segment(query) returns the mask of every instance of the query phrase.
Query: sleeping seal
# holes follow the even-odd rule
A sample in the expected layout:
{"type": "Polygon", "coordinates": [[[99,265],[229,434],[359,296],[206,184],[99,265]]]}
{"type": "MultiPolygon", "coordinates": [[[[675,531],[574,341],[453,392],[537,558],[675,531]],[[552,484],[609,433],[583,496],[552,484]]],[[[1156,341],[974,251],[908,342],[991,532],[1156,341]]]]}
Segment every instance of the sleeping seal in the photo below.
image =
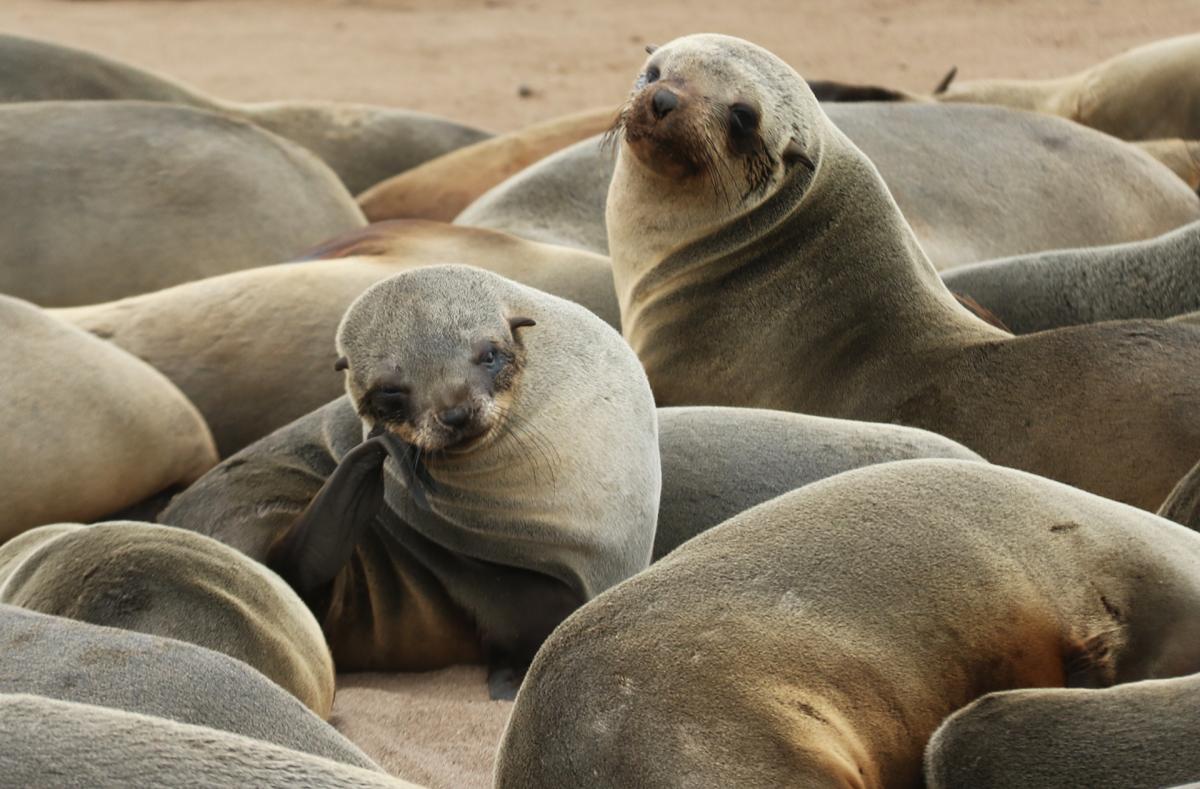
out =
{"type": "Polygon", "coordinates": [[[872,163],[828,120],[801,78],[775,55],[738,39],[708,35],[682,38],[657,50],[647,63],[623,112],[618,159],[607,203],[607,228],[624,334],[643,362],[659,405],[709,404],[767,408],[916,426],[957,440],[990,461],[1040,474],[1127,503],[1154,509],[1200,455],[1200,334],[1195,328],[1161,322],[1123,322],[1074,327],[1015,338],[968,313],[943,285],[872,163]]]}
{"type": "Polygon", "coordinates": [[[306,150],[244,121],[188,107],[140,102],[37,102],[0,106],[0,231],[6,242],[0,257],[0,291],[46,306],[70,306],[118,298],[289,257],[326,238],[364,225],[360,210],[330,170],[306,150]]]}
{"type": "Polygon", "coordinates": [[[331,368],[336,356],[330,340],[348,306],[370,285],[402,271],[451,260],[481,267],[585,306],[613,326],[619,327],[619,315],[609,261],[591,253],[528,241],[497,232],[424,221],[378,223],[328,241],[310,254],[321,257],[355,256],[348,259],[260,267],[178,285],[167,289],[103,304],[59,310],[55,314],[137,356],[163,373],[193,401],[209,424],[223,457],[337,397],[343,386],[331,368]]]}
{"type": "Polygon", "coordinates": [[[492,667],[495,693],[507,693],[547,634],[577,606],[649,564],[661,485],[654,401],[637,359],[615,331],[582,307],[465,265],[435,266],[406,272],[371,286],[350,306],[336,334],[348,394],[227,459],[171,503],[159,520],[216,537],[274,568],[299,592],[321,620],[339,670],[420,671],[456,664],[486,662],[492,667]]]}
{"type": "Polygon", "coordinates": [[[682,786],[920,787],[923,746],[946,715],[988,692],[1024,687],[1092,687],[1200,671],[1200,535],[1161,518],[1033,475],[987,464],[953,460],[908,460],[850,471],[768,501],[693,539],[666,558],[585,606],[554,631],[534,661],[513,711],[497,764],[496,787],[673,787],[682,786]]]}
{"type": "Polygon", "coordinates": [[[110,522],[89,526],[60,523],[36,528],[0,546],[0,602],[85,622],[190,642],[243,661],[292,694],[322,718],[328,717],[334,693],[334,676],[330,655],[317,622],[295,593],[272,572],[217,541],[179,529],[134,522],[110,522]]]}
{"type": "Polygon", "coordinates": [[[4,460],[0,476],[0,544],[34,526],[66,520],[89,520],[105,516],[167,489],[192,483],[218,461],[211,433],[197,409],[167,378],[136,358],[27,303],[0,294],[0,402],[0,445],[4,460]]]}

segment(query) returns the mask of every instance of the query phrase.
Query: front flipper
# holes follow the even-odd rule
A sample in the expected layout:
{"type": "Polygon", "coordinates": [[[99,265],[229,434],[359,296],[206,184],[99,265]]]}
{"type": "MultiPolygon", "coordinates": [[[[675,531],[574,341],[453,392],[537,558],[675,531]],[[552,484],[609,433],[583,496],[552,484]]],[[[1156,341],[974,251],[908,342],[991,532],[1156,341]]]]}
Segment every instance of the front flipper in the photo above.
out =
{"type": "Polygon", "coordinates": [[[427,496],[435,491],[434,481],[422,459],[418,448],[402,440],[388,432],[381,432],[379,439],[384,442],[404,480],[415,505],[424,512],[432,512],[427,496]]]}
{"type": "Polygon", "coordinates": [[[268,552],[265,563],[294,588],[310,607],[316,607],[337,575],[350,559],[365,530],[385,504],[383,466],[389,449],[380,436],[368,439],[347,453],[301,515],[275,540],[268,552]]]}

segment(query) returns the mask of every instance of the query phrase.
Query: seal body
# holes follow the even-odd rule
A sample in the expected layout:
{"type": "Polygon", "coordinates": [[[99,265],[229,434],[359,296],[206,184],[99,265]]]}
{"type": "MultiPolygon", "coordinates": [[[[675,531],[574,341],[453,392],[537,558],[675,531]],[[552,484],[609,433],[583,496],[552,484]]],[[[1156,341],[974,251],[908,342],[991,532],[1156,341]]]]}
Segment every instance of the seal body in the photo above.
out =
{"type": "Polygon", "coordinates": [[[369,770],[379,769],[362,751],[303,706],[297,699],[241,661],[191,643],[110,627],[103,627],[0,604],[0,694],[26,694],[148,715],[245,736],[369,770]]]}
{"type": "Polygon", "coordinates": [[[249,121],[303,146],[322,159],[333,170],[353,195],[391,176],[456,149],[482,140],[491,135],[481,130],[421,112],[365,105],[314,101],[282,101],[258,103],[230,102],[211,97],[163,76],[83,50],[5,34],[0,37],[0,100],[10,102],[104,100],[134,100],[181,104],[249,121]]]}
{"type": "Polygon", "coordinates": [[[88,623],[187,641],[245,662],[291,693],[322,718],[328,716],[334,692],[333,666],[318,625],[300,599],[273,573],[217,541],[179,529],[134,522],[110,522],[91,526],[56,524],[32,530],[0,547],[0,602],[88,623]]]}
{"type": "Polygon", "coordinates": [[[116,789],[120,787],[159,785],[288,787],[301,786],[323,789],[352,786],[386,789],[417,789],[412,784],[372,771],[289,749],[271,743],[213,729],[98,706],[55,700],[29,694],[4,694],[0,696],[0,734],[8,745],[0,755],[0,770],[13,785],[30,786],[44,785],[49,774],[67,785],[116,789]]]}
{"type": "Polygon", "coordinates": [[[615,111],[610,107],[583,111],[556,118],[463,147],[380,182],[358,196],[358,203],[370,222],[409,218],[451,221],[467,206],[486,191],[537,161],[563,148],[605,131],[612,123],[615,111]]]}
{"type": "Polygon", "coordinates": [[[350,307],[338,331],[338,348],[345,356],[348,395],[241,451],[179,496],[161,516],[161,521],[208,534],[276,567],[307,599],[321,620],[340,670],[425,670],[457,663],[514,661],[518,664],[571,609],[649,564],[660,486],[656,420],[651,393],[636,359],[617,333],[583,308],[468,266],[438,266],[407,272],[372,286],[350,307]],[[406,455],[385,447],[371,455],[381,442],[398,440],[416,451],[406,455]],[[476,383],[480,376],[495,376],[489,388],[476,383]]]}
{"type": "MultiPolygon", "coordinates": [[[[939,270],[1005,256],[1088,245],[1111,244],[1146,239],[1200,218],[1200,202],[1190,187],[1147,154],[1104,135],[1057,118],[982,106],[868,103],[824,106],[829,118],[873,162],[930,259],[939,270]]],[[[456,223],[503,230],[524,237],[609,253],[603,214],[614,160],[597,139],[560,151],[495,187],[462,212],[456,223]]]]}
{"type": "Polygon", "coordinates": [[[497,766],[497,786],[676,786],[693,783],[726,786],[920,786],[922,752],[930,735],[948,714],[985,693],[1021,687],[1092,686],[1187,674],[1200,668],[1200,535],[1160,518],[1029,474],[990,465],[956,460],[909,460],[850,471],[768,501],[695,538],[652,567],[589,604],[556,630],[536,658],[515,706],[497,766]]]}
{"type": "Polygon", "coordinates": [[[1153,42],[1127,51],[1078,73],[1066,77],[1043,80],[993,79],[952,83],[934,97],[943,102],[961,102],[995,104],[1055,114],[1126,140],[1153,140],[1167,138],[1200,139],[1200,49],[1200,33],[1153,42]]]}
{"type": "Polygon", "coordinates": [[[192,108],[140,102],[35,102],[0,106],[0,145],[8,153],[0,167],[0,232],[8,241],[0,258],[0,291],[48,306],[68,306],[122,297],[288,257],[331,235],[360,227],[364,221],[353,200],[329,169],[306,150],[243,121],[192,108]]]}
{"type": "Polygon", "coordinates": [[[331,371],[336,356],[332,340],[342,315],[357,296],[376,282],[403,271],[452,259],[479,266],[586,306],[616,327],[620,324],[609,262],[598,255],[535,243],[496,232],[421,221],[407,221],[368,228],[327,242],[319,255],[353,258],[249,269],[107,303],[58,311],[56,315],[136,355],[163,373],[194,402],[210,426],[222,456],[230,454],[337,397],[342,391],[341,379],[331,371]]]}
{"type": "Polygon", "coordinates": [[[1167,318],[1200,309],[1200,281],[1195,274],[1200,270],[1200,222],[1195,222],[1149,240],[1109,246],[1052,251],[982,262],[944,272],[942,278],[949,290],[968,296],[991,311],[1013,332],[1022,334],[1073,325],[1142,318],[1167,318]]]}
{"type": "Polygon", "coordinates": [[[1200,674],[1187,677],[1137,682],[1104,689],[1031,689],[991,693],[951,715],[935,732],[927,747],[925,776],[929,787],[1005,787],[1019,785],[1036,789],[1072,785],[1110,789],[1149,789],[1183,784],[1200,778],[1200,760],[1194,747],[1195,732],[1200,728],[1200,674]]]}
{"type": "Polygon", "coordinates": [[[609,239],[624,333],[641,358],[660,405],[706,404],[761,407],[922,427],[960,442],[992,462],[1027,470],[1124,502],[1153,510],[1200,455],[1199,337],[1193,328],[1161,322],[1128,322],[1075,327],[1016,338],[970,315],[944,287],[872,163],[827,119],[799,75],[768,52],[736,39],[696,35],[657,49],[645,68],[667,74],[662,85],[638,83],[623,115],[623,137],[607,207],[609,239]],[[656,121],[653,100],[664,89],[679,93],[676,109],[656,121]],[[751,98],[759,109],[738,130],[732,124],[733,105],[748,107],[751,98]],[[711,156],[725,157],[727,166],[710,167],[711,156]],[[1094,437],[1081,450],[1078,435],[1094,437]]]}
{"type": "Polygon", "coordinates": [[[977,454],[939,435],[902,426],[834,419],[763,409],[710,407],[659,408],[659,444],[662,461],[663,487],[653,554],[655,562],[689,539],[754,506],[812,482],[863,466],[898,460],[936,457],[980,461],[977,454]]]}
{"type": "Polygon", "coordinates": [[[69,519],[92,520],[136,503],[166,489],[191,483],[216,463],[217,455],[209,429],[193,404],[166,378],[139,360],[26,302],[0,295],[0,395],[6,407],[0,411],[0,433],[5,461],[0,477],[0,499],[5,503],[0,518],[0,543],[34,526],[69,519]]]}

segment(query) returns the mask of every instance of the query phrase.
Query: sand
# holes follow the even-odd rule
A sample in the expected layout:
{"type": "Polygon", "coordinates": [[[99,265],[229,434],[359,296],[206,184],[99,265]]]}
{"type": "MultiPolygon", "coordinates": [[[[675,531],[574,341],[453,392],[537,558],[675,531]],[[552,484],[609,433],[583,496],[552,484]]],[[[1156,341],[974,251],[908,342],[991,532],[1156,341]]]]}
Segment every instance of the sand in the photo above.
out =
{"type": "Polygon", "coordinates": [[[993,76],[1038,77],[1062,75],[1144,42],[1200,30],[1200,4],[1194,0],[876,0],[741,0],[726,3],[695,0],[604,0],[598,3],[539,0],[3,0],[0,4],[0,30],[82,47],[171,75],[214,95],[239,100],[306,98],[368,102],[428,111],[501,132],[550,116],[622,100],[644,56],[643,45],[694,32],[723,32],[748,38],[780,54],[807,77],[872,82],[927,92],[955,64],[962,79],[993,76]],[[523,85],[532,95],[519,97],[523,85]]]}

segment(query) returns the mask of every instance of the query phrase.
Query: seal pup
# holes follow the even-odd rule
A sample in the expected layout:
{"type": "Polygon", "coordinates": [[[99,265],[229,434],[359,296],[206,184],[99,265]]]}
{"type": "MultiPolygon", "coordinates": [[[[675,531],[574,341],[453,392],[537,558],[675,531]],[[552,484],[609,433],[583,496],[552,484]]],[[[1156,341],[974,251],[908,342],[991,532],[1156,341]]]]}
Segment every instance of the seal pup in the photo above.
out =
{"type": "Polygon", "coordinates": [[[582,251],[550,246],[490,231],[417,220],[374,225],[327,242],[315,255],[352,258],[249,269],[103,304],[59,310],[54,314],[128,351],[162,372],[192,400],[208,422],[223,458],[337,397],[344,387],[331,368],[336,357],[330,340],[350,303],[371,285],[394,274],[451,259],[483,268],[585,306],[619,329],[619,313],[608,259],[582,251]]]}
{"type": "Polygon", "coordinates": [[[942,272],[942,280],[952,292],[971,297],[997,316],[1013,333],[1024,334],[1073,325],[1143,318],[1163,319],[1200,309],[1200,222],[1194,222],[1149,240],[1108,246],[1058,250],[977,263],[942,272]]]}
{"type": "Polygon", "coordinates": [[[583,111],[555,118],[463,147],[401,173],[373,186],[358,196],[357,201],[370,223],[410,217],[450,222],[467,206],[486,191],[537,161],[569,145],[601,133],[611,126],[615,113],[611,106],[583,111]]]}
{"type": "Polygon", "coordinates": [[[1094,686],[1186,674],[1200,669],[1200,535],[1161,518],[1033,475],[987,464],[954,460],[908,460],[849,471],[770,500],[689,541],[671,555],[582,608],[551,635],[534,661],[514,708],[497,763],[496,787],[625,786],[796,786],[919,787],[923,746],[946,715],[987,692],[1023,687],[1094,686]]]}
{"type": "Polygon", "coordinates": [[[615,331],[584,308],[475,268],[437,265],[404,273],[375,284],[352,303],[337,331],[338,369],[345,370],[346,395],[231,457],[174,500],[159,520],[210,535],[271,566],[299,592],[321,620],[339,670],[420,671],[461,663],[488,663],[497,695],[508,693],[545,636],[577,606],[649,564],[661,484],[653,397],[637,359],[615,331]]]}
{"type": "Polygon", "coordinates": [[[164,376],[125,351],[112,346],[26,302],[0,294],[0,401],[0,443],[5,461],[0,476],[0,543],[34,526],[68,519],[90,520],[131,505],[165,489],[186,486],[217,463],[217,453],[209,429],[194,405],[164,376]]]}
{"type": "Polygon", "coordinates": [[[1031,789],[1084,785],[1093,789],[1156,789],[1200,779],[1200,755],[1195,746],[1196,731],[1200,731],[1200,674],[1179,678],[1141,681],[1104,689],[1023,689],[988,694],[954,713],[937,729],[926,748],[925,775],[929,789],[956,787],[1024,787],[1031,789]]]}
{"type": "Polygon", "coordinates": [[[1075,74],[1061,78],[1037,80],[995,79],[961,82],[944,81],[933,97],[940,101],[998,105],[1058,115],[1125,140],[1151,140],[1167,138],[1200,139],[1200,33],[1156,41],[1129,50],[1075,74]]]}
{"type": "Polygon", "coordinates": [[[766,409],[707,407],[660,408],[658,414],[663,484],[653,555],[655,562],[689,539],[762,502],[815,481],[861,466],[906,459],[929,458],[981,460],[977,454],[942,436],[902,426],[820,417],[766,409]]]}
{"type": "MultiPolygon", "coordinates": [[[[1045,250],[1140,240],[1160,234],[1200,218],[1200,201],[1194,191],[1148,154],[1114,138],[1057,118],[993,107],[867,103],[825,106],[829,118],[873,162],[936,268],[945,269],[971,262],[1045,250]]],[[[482,196],[456,219],[456,223],[501,230],[532,239],[608,253],[603,210],[615,161],[596,140],[578,144],[534,165],[482,196]]]]}
{"type": "Polygon", "coordinates": [[[323,160],[353,195],[389,177],[454,150],[490,137],[490,133],[449,120],[416,111],[338,102],[298,100],[255,103],[231,102],[212,97],[161,75],[87,51],[14,35],[0,35],[0,100],[10,102],[61,100],[135,100],[173,103],[213,111],[250,122],[301,145],[323,160]]]}
{"type": "Polygon", "coordinates": [[[240,735],[136,713],[24,694],[0,694],[0,734],[6,745],[0,752],[0,772],[12,786],[45,786],[50,775],[58,785],[119,789],[131,786],[220,786],[333,789],[350,786],[383,789],[420,789],[413,784],[370,770],[345,764],[240,735]]]}
{"type": "Polygon", "coordinates": [[[380,769],[356,746],[308,710],[296,698],[241,661],[190,643],[43,614],[8,605],[0,605],[0,694],[27,694],[144,714],[238,734],[370,770],[380,769]]]}
{"type": "Polygon", "coordinates": [[[277,575],[220,542],[180,529],[136,522],[109,522],[95,525],[57,524],[36,528],[0,546],[0,602],[70,619],[186,641],[242,660],[294,695],[323,719],[329,715],[334,691],[333,665],[319,626],[305,605],[277,575]]]}
{"type": "Polygon", "coordinates": [[[70,306],[118,298],[271,261],[283,260],[326,238],[364,225],[360,210],[330,170],[306,150],[243,121],[201,110],[164,104],[113,102],[42,102],[0,105],[0,147],[7,153],[0,164],[0,234],[8,241],[0,258],[0,291],[46,306],[70,306]]]}
{"type": "Polygon", "coordinates": [[[1017,338],[978,319],[958,303],[939,279],[874,166],[827,118],[801,78],[770,52],[738,39],[706,35],[681,38],[651,55],[622,114],[617,163],[607,203],[607,227],[624,334],[640,357],[660,405],[710,404],[768,408],[920,427],[950,437],[995,463],[1027,470],[1127,503],[1154,509],[1200,454],[1200,339],[1194,328],[1159,322],[1123,322],[1074,327],[1017,338]],[[1092,436],[1081,451],[1078,435],[1092,436]]]}

